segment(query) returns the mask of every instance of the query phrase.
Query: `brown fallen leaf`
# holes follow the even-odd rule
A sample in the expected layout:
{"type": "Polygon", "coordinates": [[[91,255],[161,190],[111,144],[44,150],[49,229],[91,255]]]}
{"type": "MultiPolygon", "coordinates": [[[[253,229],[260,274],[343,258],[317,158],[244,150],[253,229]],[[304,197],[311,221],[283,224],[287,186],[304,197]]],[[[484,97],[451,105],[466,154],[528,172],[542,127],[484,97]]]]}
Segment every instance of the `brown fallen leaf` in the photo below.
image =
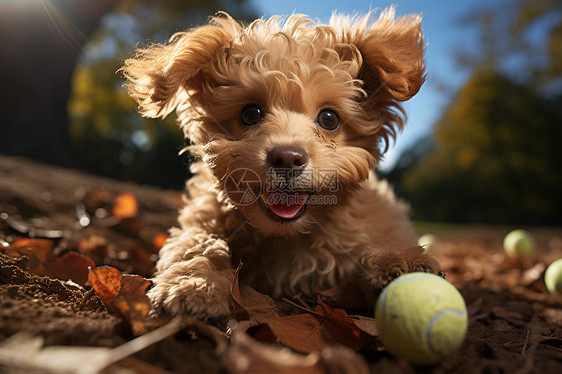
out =
{"type": "Polygon", "coordinates": [[[120,219],[131,218],[136,216],[138,212],[138,202],[134,194],[129,192],[125,192],[120,194],[116,196],[113,203],[112,212],[113,216],[120,219]]]}
{"type": "Polygon", "coordinates": [[[243,265],[240,264],[235,273],[231,291],[234,304],[234,313],[236,321],[250,321],[255,324],[252,336],[258,340],[270,342],[276,338],[287,346],[298,351],[309,353],[321,350],[331,343],[341,343],[353,349],[359,349],[370,343],[377,334],[375,321],[366,317],[359,319],[351,319],[344,310],[331,307],[318,298],[319,304],[314,311],[294,305],[307,313],[297,314],[281,317],[278,308],[273,299],[256,291],[247,285],[239,286],[239,273],[243,265]]]}
{"type": "Polygon", "coordinates": [[[309,310],[305,313],[270,319],[265,322],[277,338],[285,345],[298,351],[308,353],[323,350],[327,345],[337,343],[345,345],[355,350],[359,349],[374,341],[376,330],[374,319],[370,320],[366,317],[358,324],[341,309],[332,309],[319,299],[319,304],[314,311],[309,310]]]}
{"type": "Polygon", "coordinates": [[[296,314],[267,321],[267,325],[282,344],[297,351],[307,353],[316,352],[321,350],[328,345],[328,339],[326,330],[322,324],[322,318],[311,314],[296,314]]]}
{"type": "Polygon", "coordinates": [[[373,318],[363,316],[359,315],[360,316],[354,316],[353,319],[355,325],[364,332],[374,337],[378,336],[378,332],[376,324],[376,320],[373,318]]]}
{"type": "Polygon", "coordinates": [[[319,374],[330,373],[353,374],[365,374],[369,373],[368,365],[364,358],[350,349],[343,346],[328,346],[318,352],[311,353],[307,355],[298,354],[286,348],[259,342],[253,339],[239,329],[235,329],[231,339],[232,343],[223,358],[225,365],[234,374],[256,373],[281,374],[319,374]]]}
{"type": "Polygon", "coordinates": [[[88,277],[89,281],[97,295],[98,295],[107,306],[111,306],[123,286],[123,278],[119,270],[115,268],[104,266],[95,269],[91,268],[89,271],[88,277]]]}
{"type": "Polygon", "coordinates": [[[20,257],[25,256],[29,258],[28,267],[29,271],[35,274],[45,276],[50,274],[49,270],[45,267],[45,263],[52,257],[53,245],[52,241],[43,239],[31,239],[16,237],[8,248],[4,249],[4,253],[12,257],[20,257]]]}
{"type": "Polygon", "coordinates": [[[54,257],[45,264],[52,272],[54,277],[63,280],[71,280],[84,287],[88,279],[88,269],[95,265],[94,260],[75,252],[68,252],[59,257],[54,257]]]}
{"type": "Polygon", "coordinates": [[[235,317],[238,321],[247,320],[251,320],[259,323],[263,323],[270,318],[276,318],[280,316],[279,310],[274,300],[270,297],[256,291],[252,287],[245,285],[240,288],[238,276],[243,264],[241,262],[235,273],[235,275],[231,290],[231,293],[235,303],[235,317]]]}
{"type": "Polygon", "coordinates": [[[142,221],[135,217],[126,217],[119,220],[109,227],[114,230],[118,231],[122,233],[136,238],[140,238],[141,234],[145,227],[142,221]]]}
{"type": "Polygon", "coordinates": [[[143,276],[150,277],[154,273],[155,267],[155,262],[150,253],[143,247],[137,243],[137,241],[130,240],[127,247],[128,251],[128,257],[126,261],[130,268],[132,272],[143,276]]]}
{"type": "Polygon", "coordinates": [[[359,327],[357,320],[348,316],[344,310],[336,308],[332,308],[326,304],[320,298],[318,299],[319,305],[315,308],[322,311],[325,318],[325,327],[330,331],[330,336],[336,341],[354,349],[358,350],[374,340],[373,338],[378,335],[376,328],[375,320],[364,316],[359,324],[364,328],[359,327]]]}
{"type": "Polygon", "coordinates": [[[233,283],[231,289],[231,294],[233,299],[234,309],[234,318],[238,321],[242,321],[249,320],[250,318],[248,311],[244,308],[240,291],[239,282],[239,273],[243,264],[241,261],[235,272],[233,283]]]}
{"type": "Polygon", "coordinates": [[[161,233],[157,233],[152,239],[152,243],[155,249],[158,250],[162,248],[166,242],[168,238],[168,234],[167,234],[163,232],[159,232],[161,233]]]}
{"type": "Polygon", "coordinates": [[[109,310],[120,316],[123,321],[129,326],[135,335],[141,335],[147,332],[148,328],[146,318],[151,309],[151,304],[149,299],[145,293],[151,282],[137,275],[122,275],[118,269],[109,267],[98,267],[89,271],[88,278],[95,292],[107,306],[109,310]]]}
{"type": "Polygon", "coordinates": [[[86,194],[82,200],[87,212],[91,215],[96,215],[96,209],[102,209],[108,207],[111,202],[111,196],[110,192],[104,189],[98,188],[92,190],[86,194]]]}
{"type": "Polygon", "coordinates": [[[324,291],[320,292],[321,295],[324,302],[333,307],[340,308],[350,312],[360,314],[358,313],[372,312],[372,308],[367,308],[365,305],[365,298],[357,285],[351,282],[347,282],[324,291]]]}
{"type": "Polygon", "coordinates": [[[96,265],[93,260],[76,252],[68,252],[58,258],[53,255],[53,244],[50,240],[40,239],[32,239],[16,237],[8,248],[3,249],[5,254],[14,257],[20,257],[25,256],[29,258],[28,266],[29,272],[39,275],[65,280],[71,280],[85,287],[88,276],[88,268],[96,265]]]}

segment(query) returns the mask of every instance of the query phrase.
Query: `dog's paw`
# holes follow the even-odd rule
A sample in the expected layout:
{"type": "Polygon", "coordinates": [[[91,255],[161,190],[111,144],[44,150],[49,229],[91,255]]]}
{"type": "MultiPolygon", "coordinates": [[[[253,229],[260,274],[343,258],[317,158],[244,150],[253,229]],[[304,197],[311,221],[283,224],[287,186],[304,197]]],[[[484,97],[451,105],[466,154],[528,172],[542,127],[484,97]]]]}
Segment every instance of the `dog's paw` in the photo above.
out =
{"type": "Polygon", "coordinates": [[[403,274],[408,272],[408,265],[401,257],[395,254],[389,253],[390,254],[381,255],[374,257],[369,263],[366,274],[371,284],[377,289],[382,289],[389,283],[403,274]]]}
{"type": "Polygon", "coordinates": [[[187,276],[183,275],[174,279],[164,281],[159,280],[157,276],[154,280],[155,286],[148,291],[147,295],[152,301],[154,308],[157,313],[163,312],[172,315],[189,315],[198,318],[208,320],[220,320],[231,314],[230,305],[230,287],[232,282],[227,278],[219,276],[209,277],[187,276]]]}
{"type": "Polygon", "coordinates": [[[442,269],[438,260],[429,255],[424,252],[422,247],[415,247],[407,250],[407,252],[404,257],[408,265],[409,272],[422,272],[434,274],[445,278],[446,276],[442,269]]]}

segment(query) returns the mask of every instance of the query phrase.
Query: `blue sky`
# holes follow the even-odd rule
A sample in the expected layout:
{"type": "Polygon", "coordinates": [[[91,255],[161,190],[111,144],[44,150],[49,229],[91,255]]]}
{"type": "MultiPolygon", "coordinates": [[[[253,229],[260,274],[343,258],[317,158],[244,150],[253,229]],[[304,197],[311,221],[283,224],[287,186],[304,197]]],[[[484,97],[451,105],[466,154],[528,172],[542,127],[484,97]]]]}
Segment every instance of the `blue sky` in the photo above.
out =
{"type": "Polygon", "coordinates": [[[389,151],[381,165],[382,169],[390,168],[397,160],[400,154],[418,139],[430,133],[433,125],[440,117],[443,110],[453,95],[466,79],[469,72],[458,67],[455,62],[453,52],[457,48],[477,48],[477,34],[475,29],[460,25],[460,18],[472,10],[485,6],[487,0],[475,0],[462,2],[439,0],[406,0],[399,2],[377,0],[369,1],[349,0],[299,1],[295,0],[269,1],[249,0],[261,16],[268,17],[275,14],[286,15],[293,13],[303,13],[318,21],[327,22],[333,10],[345,13],[364,13],[371,8],[382,8],[397,4],[397,14],[402,15],[414,13],[423,14],[422,27],[425,35],[427,68],[429,79],[416,96],[405,104],[408,115],[408,122],[404,131],[389,151]]]}

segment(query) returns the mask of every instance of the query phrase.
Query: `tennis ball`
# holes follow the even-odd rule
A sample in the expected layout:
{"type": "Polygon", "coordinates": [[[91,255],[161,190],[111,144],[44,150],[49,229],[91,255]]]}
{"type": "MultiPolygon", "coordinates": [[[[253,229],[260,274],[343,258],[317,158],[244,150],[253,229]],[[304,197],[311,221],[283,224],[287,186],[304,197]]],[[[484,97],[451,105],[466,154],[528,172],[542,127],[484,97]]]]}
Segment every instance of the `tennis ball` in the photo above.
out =
{"type": "Polygon", "coordinates": [[[557,295],[562,296],[562,259],[558,259],[550,264],[546,270],[544,277],[545,284],[550,293],[557,295]]]}
{"type": "Polygon", "coordinates": [[[524,230],[519,229],[509,232],[505,237],[503,243],[504,248],[508,255],[512,257],[523,257],[527,256],[531,254],[535,251],[535,241],[532,235],[528,232],[524,230]]]}
{"type": "Polygon", "coordinates": [[[430,234],[428,233],[421,236],[418,240],[418,245],[423,247],[425,253],[435,250],[435,249],[439,244],[439,240],[436,235],[430,234]]]}
{"type": "Polygon", "coordinates": [[[380,340],[386,349],[394,355],[417,365],[430,365],[435,364],[459,348],[465,338],[468,322],[467,310],[464,299],[452,284],[442,278],[432,274],[416,272],[400,276],[385,287],[378,300],[375,311],[375,316],[380,340]]]}

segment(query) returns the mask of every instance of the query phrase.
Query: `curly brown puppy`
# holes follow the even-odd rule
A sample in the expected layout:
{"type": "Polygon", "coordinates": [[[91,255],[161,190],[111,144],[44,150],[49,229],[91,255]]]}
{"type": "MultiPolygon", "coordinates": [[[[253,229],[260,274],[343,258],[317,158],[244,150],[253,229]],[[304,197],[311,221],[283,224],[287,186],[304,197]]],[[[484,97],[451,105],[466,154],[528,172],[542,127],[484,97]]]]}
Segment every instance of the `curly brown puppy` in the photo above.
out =
{"type": "Polygon", "coordinates": [[[342,282],[355,281],[365,294],[366,305],[372,304],[378,291],[393,278],[407,271],[440,272],[439,264],[416,247],[416,236],[408,219],[406,206],[397,201],[388,183],[376,179],[373,170],[405,121],[401,103],[416,94],[424,81],[424,48],[419,15],[396,18],[394,8],[381,11],[378,19],[371,13],[361,17],[333,15],[328,25],[316,24],[302,15],[256,21],[245,27],[224,13],[212,19],[210,24],[174,35],[168,43],[151,45],[127,60],[123,69],[131,96],[137,101],[143,116],[160,117],[176,110],[185,136],[193,144],[186,148],[202,159],[191,167],[196,175],[187,182],[188,197],[179,217],[180,228],[172,228],[169,240],[161,250],[153,287],[148,293],[156,307],[173,314],[189,314],[200,317],[218,317],[230,314],[230,290],[234,275],[233,264],[244,263],[241,280],[272,296],[314,298],[317,292],[342,282]]]}

